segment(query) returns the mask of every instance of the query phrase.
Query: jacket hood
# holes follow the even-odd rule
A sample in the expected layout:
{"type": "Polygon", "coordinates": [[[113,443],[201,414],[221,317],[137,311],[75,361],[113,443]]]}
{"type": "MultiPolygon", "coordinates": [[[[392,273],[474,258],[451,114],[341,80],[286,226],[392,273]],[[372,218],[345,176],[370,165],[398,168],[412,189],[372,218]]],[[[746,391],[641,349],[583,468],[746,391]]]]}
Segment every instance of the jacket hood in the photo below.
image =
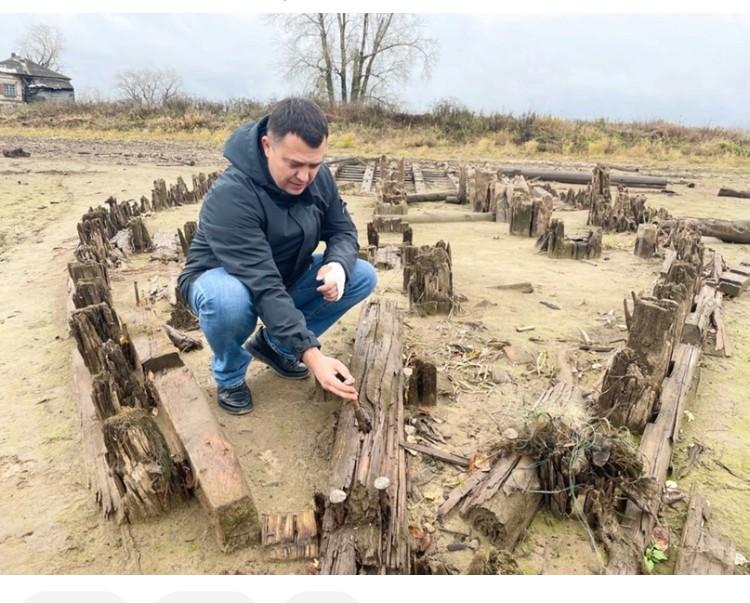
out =
{"type": "Polygon", "coordinates": [[[224,156],[238,169],[260,186],[276,188],[268,170],[267,161],[260,142],[262,136],[266,133],[269,116],[267,115],[256,121],[245,123],[237,128],[229,137],[224,146],[224,156]]]}

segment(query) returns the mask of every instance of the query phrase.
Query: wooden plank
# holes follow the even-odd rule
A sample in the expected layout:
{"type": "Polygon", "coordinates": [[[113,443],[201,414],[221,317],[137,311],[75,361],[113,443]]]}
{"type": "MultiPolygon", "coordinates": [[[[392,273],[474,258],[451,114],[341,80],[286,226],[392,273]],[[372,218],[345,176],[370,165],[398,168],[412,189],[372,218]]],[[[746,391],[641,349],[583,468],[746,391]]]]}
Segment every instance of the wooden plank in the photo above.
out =
{"type": "Polygon", "coordinates": [[[750,283],[750,277],[730,271],[722,273],[717,289],[727,295],[734,297],[738,296],[747,288],[750,283]]]}
{"type": "Polygon", "coordinates": [[[318,530],[314,510],[310,509],[298,513],[264,514],[262,522],[262,543],[266,558],[272,560],[288,560],[305,558],[310,559],[317,557],[319,552],[318,530]]]}
{"type": "Polygon", "coordinates": [[[368,164],[366,168],[362,179],[361,192],[366,193],[371,192],[375,171],[375,164],[368,164]]]}
{"type": "Polygon", "coordinates": [[[464,457],[440,450],[432,447],[404,442],[402,442],[401,446],[409,450],[415,451],[461,467],[468,468],[471,462],[469,458],[464,457]]]}
{"type": "Polygon", "coordinates": [[[736,549],[734,543],[714,530],[709,528],[707,524],[710,518],[710,506],[705,496],[697,493],[694,483],[691,492],[687,517],[684,526],[674,571],[674,575],[733,575],[735,567],[735,557],[736,549]]]}
{"type": "Polygon", "coordinates": [[[225,552],[259,543],[261,538],[261,530],[259,516],[249,487],[232,444],[225,438],[204,394],[190,369],[183,365],[158,370],[153,373],[153,384],[160,398],[159,408],[165,413],[168,421],[178,435],[185,449],[195,481],[195,493],[208,515],[218,543],[225,552]]]}
{"type": "Polygon", "coordinates": [[[426,192],[426,187],[421,167],[418,163],[414,162],[411,164],[412,170],[413,179],[415,187],[416,194],[422,194],[426,192]]]}

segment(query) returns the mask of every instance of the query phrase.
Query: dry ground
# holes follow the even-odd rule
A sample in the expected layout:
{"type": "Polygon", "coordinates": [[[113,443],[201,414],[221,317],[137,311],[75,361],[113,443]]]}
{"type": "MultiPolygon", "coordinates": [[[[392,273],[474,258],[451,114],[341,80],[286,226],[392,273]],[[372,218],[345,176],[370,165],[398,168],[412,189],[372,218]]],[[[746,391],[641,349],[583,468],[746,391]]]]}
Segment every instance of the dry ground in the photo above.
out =
{"type": "MultiPolygon", "coordinates": [[[[307,573],[307,563],[268,563],[257,549],[222,554],[213,539],[204,513],[196,500],[160,519],[121,527],[102,518],[89,490],[81,445],[78,403],[71,374],[66,267],[77,244],[76,224],[89,207],[101,205],[110,194],[123,201],[149,195],[155,178],[168,182],[225,167],[219,150],[211,146],[0,140],[1,149],[23,146],[31,158],[0,159],[0,386],[0,518],[0,572],[7,574],[263,574],[307,573]]],[[[534,252],[534,241],[508,237],[506,224],[483,223],[414,225],[415,245],[449,241],[453,253],[455,289],[466,299],[451,316],[421,317],[409,311],[398,271],[381,271],[377,294],[396,299],[403,310],[407,351],[432,357],[440,368],[440,397],[434,412],[447,449],[466,456],[486,451],[504,429],[524,415],[553,380],[558,349],[570,349],[582,385],[592,384],[600,374],[608,355],[578,351],[581,328],[599,343],[623,338],[623,298],[651,291],[660,261],[637,259],[632,253],[633,235],[606,235],[603,258],[592,263],[551,260],[534,252]],[[503,355],[492,355],[491,340],[506,340],[529,358],[513,364],[503,355]],[[495,285],[531,281],[534,293],[499,291],[495,285]],[[493,368],[506,375],[499,382],[491,378],[493,368]],[[534,325],[534,331],[519,333],[514,327],[534,325]],[[561,309],[552,310],[540,301],[552,302],[561,309]],[[480,356],[467,363],[471,350],[480,356]]],[[[683,463],[688,446],[697,440],[706,448],[699,464],[678,484],[686,493],[695,482],[713,505],[712,525],[735,541],[739,552],[750,557],[750,455],[746,454],[750,438],[750,292],[725,304],[724,316],[735,354],[730,358],[704,357],[697,397],[684,424],[675,460],[683,463]]],[[[332,439],[336,404],[315,402],[313,381],[286,382],[258,363],[249,368],[248,381],[256,399],[256,410],[249,416],[231,417],[216,409],[216,415],[240,456],[260,512],[297,511],[310,506],[313,492],[326,490],[328,445],[332,439]]],[[[599,574],[601,554],[591,546],[591,536],[574,518],[561,524],[540,513],[514,555],[522,571],[529,574],[599,574]]],[[[748,189],[748,175],[736,171],[663,165],[651,167],[652,173],[695,183],[694,188],[674,183],[675,197],[649,193],[649,206],[665,207],[677,217],[746,218],[750,201],[715,197],[719,186],[748,189]]],[[[459,470],[434,462],[419,462],[410,510],[414,524],[432,527],[442,494],[462,479],[459,470]]],[[[136,310],[132,281],[147,289],[149,277],[157,275],[165,284],[178,265],[155,265],[134,256],[112,275],[117,310],[147,313],[156,326],[165,320],[163,305],[136,310]]],[[[326,349],[347,361],[356,327],[356,309],[322,338],[326,349]]],[[[198,206],[186,206],[147,218],[149,232],[172,231],[197,217],[198,206]]],[[[430,550],[458,572],[464,570],[472,550],[446,552],[454,536],[437,529],[430,550]]],[[[206,348],[183,356],[212,401],[215,390],[208,371],[209,353],[206,348]]],[[[373,197],[346,197],[365,244],[373,197]]],[[[749,247],[704,239],[705,244],[720,251],[730,265],[750,258],[749,247]]],[[[586,212],[564,212],[567,233],[585,226],[586,212]]],[[[684,504],[663,518],[678,540],[684,504]]],[[[471,529],[452,518],[445,527],[465,531],[471,529]]]]}

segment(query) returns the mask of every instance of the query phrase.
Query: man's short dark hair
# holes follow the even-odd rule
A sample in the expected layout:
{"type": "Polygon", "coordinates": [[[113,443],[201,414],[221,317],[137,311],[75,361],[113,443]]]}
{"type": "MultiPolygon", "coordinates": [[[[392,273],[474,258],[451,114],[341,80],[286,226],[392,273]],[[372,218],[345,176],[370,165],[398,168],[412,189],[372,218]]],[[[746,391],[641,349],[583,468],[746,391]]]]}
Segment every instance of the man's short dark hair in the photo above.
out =
{"type": "Polygon", "coordinates": [[[326,116],[320,107],[314,102],[308,99],[296,97],[290,97],[279,102],[271,112],[267,126],[269,135],[276,140],[280,140],[289,133],[297,135],[311,148],[318,148],[328,136],[328,124],[326,116]]]}

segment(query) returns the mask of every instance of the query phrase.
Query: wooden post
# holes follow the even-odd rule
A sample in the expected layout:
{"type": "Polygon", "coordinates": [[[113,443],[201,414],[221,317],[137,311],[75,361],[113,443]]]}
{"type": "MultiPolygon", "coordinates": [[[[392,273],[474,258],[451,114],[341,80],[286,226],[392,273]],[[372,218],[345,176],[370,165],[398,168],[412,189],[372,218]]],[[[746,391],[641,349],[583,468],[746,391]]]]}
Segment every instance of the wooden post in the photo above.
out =
{"type": "Polygon", "coordinates": [[[450,254],[450,247],[441,246],[439,242],[435,247],[422,246],[419,250],[413,266],[409,266],[409,273],[408,294],[410,302],[410,308],[415,307],[428,314],[445,313],[450,313],[453,309],[452,270],[450,254]]]}
{"type": "Polygon", "coordinates": [[[404,420],[402,346],[401,327],[395,301],[374,299],[362,307],[352,355],[351,371],[359,390],[359,403],[372,428],[365,434],[360,433],[352,405],[343,403],[339,416],[331,459],[330,490],[344,495],[340,498],[325,497],[322,525],[320,573],[325,575],[366,573],[385,574],[410,574],[411,559],[408,544],[406,496],[406,463],[404,451],[401,446],[404,420]]]}
{"type": "Polygon", "coordinates": [[[411,367],[411,374],[408,381],[408,390],[407,400],[409,405],[435,406],[437,402],[437,369],[434,363],[415,358],[412,362],[411,367]]]}
{"type": "Polygon", "coordinates": [[[640,224],[638,227],[634,250],[634,254],[639,257],[649,259],[655,256],[658,247],[657,234],[657,229],[655,225],[651,224],[640,224]]]}

